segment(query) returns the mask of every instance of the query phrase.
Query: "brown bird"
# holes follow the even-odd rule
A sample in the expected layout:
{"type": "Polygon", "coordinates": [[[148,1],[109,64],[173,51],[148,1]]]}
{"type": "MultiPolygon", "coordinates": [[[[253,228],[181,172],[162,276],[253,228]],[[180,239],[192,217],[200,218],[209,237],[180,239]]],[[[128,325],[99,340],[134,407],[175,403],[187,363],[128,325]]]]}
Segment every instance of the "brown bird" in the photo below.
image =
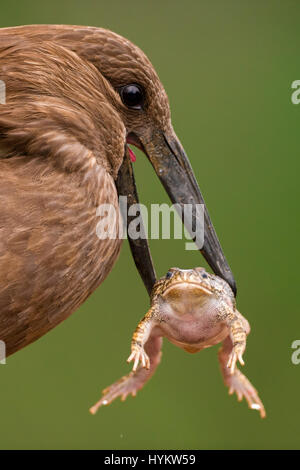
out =
{"type": "MultiPolygon", "coordinates": [[[[182,205],[187,203],[198,204],[204,202],[187,157],[172,127],[167,95],[153,67],[143,52],[129,41],[107,30],[87,27],[46,25],[0,29],[0,78],[6,85],[6,103],[0,106],[0,339],[6,342],[7,356],[33,342],[66,318],[99,286],[111,269],[119,253],[121,240],[117,238],[99,239],[96,233],[98,205],[108,203],[118,209],[118,194],[127,194],[132,203],[138,200],[127,144],[132,143],[146,154],[173,202],[182,205]]],[[[224,278],[235,291],[234,279],[224,256],[208,214],[205,208],[205,241],[201,251],[215,273],[224,278]]],[[[156,278],[147,242],[130,240],[134,259],[149,292],[156,278]]],[[[118,231],[118,218],[114,228],[118,231]]]]}

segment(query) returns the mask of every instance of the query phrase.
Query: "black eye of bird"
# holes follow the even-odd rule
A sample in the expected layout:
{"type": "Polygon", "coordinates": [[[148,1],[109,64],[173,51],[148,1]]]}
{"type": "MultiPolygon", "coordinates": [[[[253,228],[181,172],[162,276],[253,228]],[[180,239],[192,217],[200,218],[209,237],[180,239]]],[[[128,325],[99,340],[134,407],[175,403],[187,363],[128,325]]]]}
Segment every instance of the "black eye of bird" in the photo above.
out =
{"type": "Polygon", "coordinates": [[[202,278],[208,278],[207,274],[203,273],[202,276],[202,278]]]}
{"type": "Polygon", "coordinates": [[[142,88],[138,85],[134,84],[130,84],[125,86],[120,89],[120,95],[123,102],[127,107],[134,109],[141,109],[143,104],[144,98],[144,96],[142,88]]]}
{"type": "Polygon", "coordinates": [[[166,279],[170,279],[173,275],[173,272],[172,271],[168,271],[165,277],[166,279]]]}

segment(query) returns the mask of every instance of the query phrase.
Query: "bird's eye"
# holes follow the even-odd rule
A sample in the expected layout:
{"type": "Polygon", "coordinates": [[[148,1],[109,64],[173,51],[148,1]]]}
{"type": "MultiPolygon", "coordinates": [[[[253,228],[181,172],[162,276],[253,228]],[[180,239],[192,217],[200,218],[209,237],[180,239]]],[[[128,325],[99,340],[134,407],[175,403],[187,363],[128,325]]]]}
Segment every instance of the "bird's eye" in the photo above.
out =
{"type": "Polygon", "coordinates": [[[127,85],[121,88],[120,91],[120,95],[123,102],[127,107],[134,109],[141,109],[144,101],[144,96],[143,91],[141,87],[135,84],[130,84],[132,85],[127,85]]]}
{"type": "Polygon", "coordinates": [[[202,278],[208,278],[208,275],[204,273],[200,276],[202,276],[202,278]]]}
{"type": "Polygon", "coordinates": [[[168,271],[165,277],[166,279],[170,279],[173,275],[173,272],[172,271],[168,271]]]}

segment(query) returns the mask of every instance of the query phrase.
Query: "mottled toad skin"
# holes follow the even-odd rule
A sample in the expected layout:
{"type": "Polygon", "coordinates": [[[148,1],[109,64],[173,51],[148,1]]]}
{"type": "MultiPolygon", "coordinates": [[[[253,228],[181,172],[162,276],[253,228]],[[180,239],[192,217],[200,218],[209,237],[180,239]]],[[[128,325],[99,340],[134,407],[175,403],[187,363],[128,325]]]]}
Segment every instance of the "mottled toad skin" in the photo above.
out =
{"type": "Polygon", "coordinates": [[[217,276],[207,272],[201,267],[187,270],[176,268],[171,268],[166,275],[155,283],[151,297],[151,307],[134,332],[131,344],[131,353],[127,362],[134,361],[133,371],[103,391],[103,397],[89,410],[94,414],[100,406],[109,404],[119,395],[123,401],[130,393],[135,396],[153,374],[160,361],[161,354],[162,338],[166,337],[169,341],[190,353],[195,353],[203,349],[219,343],[223,343],[218,356],[225,385],[229,387],[229,394],[236,392],[239,402],[244,396],[250,408],[259,410],[262,418],[266,416],[265,410],[256,390],[249,381],[239,370],[236,365],[237,361],[244,365],[242,356],[246,346],[246,338],[250,331],[249,323],[236,309],[235,299],[232,291],[227,283],[217,276]]]}

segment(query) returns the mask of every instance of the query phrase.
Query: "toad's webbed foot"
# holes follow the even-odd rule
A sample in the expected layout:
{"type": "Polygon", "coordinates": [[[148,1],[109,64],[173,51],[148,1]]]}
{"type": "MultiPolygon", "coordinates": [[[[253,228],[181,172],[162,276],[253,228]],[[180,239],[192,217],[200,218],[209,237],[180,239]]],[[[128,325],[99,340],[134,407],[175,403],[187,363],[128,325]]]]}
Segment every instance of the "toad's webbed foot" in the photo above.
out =
{"type": "Polygon", "coordinates": [[[110,404],[113,401],[119,396],[123,402],[129,394],[135,396],[139,388],[143,387],[143,381],[137,379],[141,379],[140,374],[135,374],[134,372],[130,372],[128,375],[124,376],[120,379],[102,391],[102,396],[100,400],[96,404],[90,408],[90,413],[95,414],[99,407],[110,404]]]}
{"type": "Polygon", "coordinates": [[[261,416],[263,419],[266,415],[265,409],[263,404],[259,397],[258,392],[244,374],[239,371],[236,366],[236,357],[234,364],[233,373],[232,370],[232,358],[234,354],[236,354],[231,338],[228,336],[223,343],[222,347],[219,351],[219,360],[225,385],[229,388],[229,394],[236,393],[239,401],[241,401],[244,396],[248,404],[249,408],[259,410],[261,416]],[[230,369],[228,366],[230,363],[230,369]]]}
{"type": "Polygon", "coordinates": [[[244,374],[242,374],[237,368],[232,376],[232,374],[226,378],[224,377],[225,384],[229,387],[229,394],[237,393],[238,401],[241,401],[244,396],[248,404],[249,408],[260,411],[261,418],[264,418],[266,415],[265,409],[263,404],[259,397],[258,392],[244,374]]]}
{"type": "Polygon", "coordinates": [[[149,363],[149,369],[142,367],[142,363],[136,370],[131,371],[128,375],[124,376],[119,380],[103,390],[103,394],[99,401],[95,405],[90,408],[90,413],[95,414],[99,407],[110,404],[110,403],[120,396],[123,402],[129,394],[130,395],[135,396],[137,393],[153,375],[160,361],[161,355],[162,338],[157,336],[149,338],[145,346],[145,355],[147,356],[149,363]]]}

